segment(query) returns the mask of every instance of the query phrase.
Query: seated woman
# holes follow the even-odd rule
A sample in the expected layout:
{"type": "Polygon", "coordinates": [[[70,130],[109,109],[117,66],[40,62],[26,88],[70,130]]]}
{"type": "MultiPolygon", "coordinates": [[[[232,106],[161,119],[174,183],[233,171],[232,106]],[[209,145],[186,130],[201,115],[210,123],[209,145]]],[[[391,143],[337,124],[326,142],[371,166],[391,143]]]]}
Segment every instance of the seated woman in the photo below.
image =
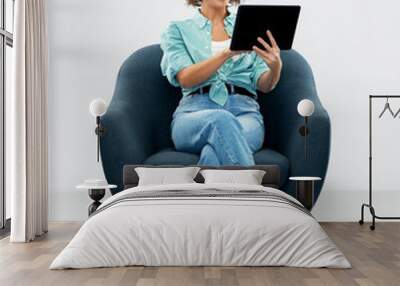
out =
{"type": "Polygon", "coordinates": [[[253,154],[262,147],[264,139],[264,125],[257,101],[257,89],[265,93],[271,91],[279,80],[282,67],[279,49],[271,33],[267,31],[271,46],[261,38],[257,39],[265,49],[253,47],[254,52],[244,53],[230,51],[229,47],[235,21],[235,14],[228,9],[230,3],[238,4],[239,0],[187,0],[188,4],[195,6],[200,6],[192,19],[172,22],[162,36],[161,47],[164,53],[161,64],[162,73],[166,76],[172,85],[182,87],[183,96],[174,114],[171,126],[172,130],[172,139],[177,150],[200,154],[199,165],[240,165],[247,166],[255,164],[253,154]]]}

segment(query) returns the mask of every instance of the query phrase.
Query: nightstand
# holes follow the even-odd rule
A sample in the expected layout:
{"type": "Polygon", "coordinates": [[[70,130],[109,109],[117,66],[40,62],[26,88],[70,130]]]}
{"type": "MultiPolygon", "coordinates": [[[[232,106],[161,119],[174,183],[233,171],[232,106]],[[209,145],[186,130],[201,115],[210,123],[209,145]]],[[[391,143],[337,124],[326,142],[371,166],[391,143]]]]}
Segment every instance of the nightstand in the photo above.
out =
{"type": "Polygon", "coordinates": [[[309,210],[311,210],[314,203],[314,193],[315,183],[316,181],[320,181],[322,179],[319,177],[290,177],[289,179],[296,182],[296,199],[300,202],[309,210]]]}
{"type": "Polygon", "coordinates": [[[88,213],[89,217],[93,212],[95,212],[97,209],[101,204],[100,200],[104,197],[107,188],[108,189],[112,189],[117,187],[116,185],[108,184],[106,181],[102,180],[87,180],[82,184],[75,187],[78,189],[87,189],[88,191],[89,196],[94,202],[90,205],[88,207],[88,213]]]}

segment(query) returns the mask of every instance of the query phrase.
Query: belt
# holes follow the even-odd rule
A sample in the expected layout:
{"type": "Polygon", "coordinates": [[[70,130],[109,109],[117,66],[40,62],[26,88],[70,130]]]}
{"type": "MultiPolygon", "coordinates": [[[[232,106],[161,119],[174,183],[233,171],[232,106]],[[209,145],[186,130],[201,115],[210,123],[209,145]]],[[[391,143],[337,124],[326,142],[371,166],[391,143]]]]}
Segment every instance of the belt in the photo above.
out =
{"type": "MultiPolygon", "coordinates": [[[[228,90],[229,95],[238,94],[255,98],[254,94],[250,93],[247,89],[227,83],[225,84],[228,90]]],[[[191,93],[188,95],[209,93],[211,86],[212,85],[207,85],[209,86],[205,86],[191,92],[191,93]]]]}

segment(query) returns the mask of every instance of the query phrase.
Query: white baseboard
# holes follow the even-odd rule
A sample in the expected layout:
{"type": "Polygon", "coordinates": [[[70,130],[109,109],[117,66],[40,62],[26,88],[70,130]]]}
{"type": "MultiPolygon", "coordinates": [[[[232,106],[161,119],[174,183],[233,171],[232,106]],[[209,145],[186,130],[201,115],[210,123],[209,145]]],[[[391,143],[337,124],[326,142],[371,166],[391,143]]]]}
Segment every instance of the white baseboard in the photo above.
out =
{"type": "MultiPolygon", "coordinates": [[[[368,202],[368,195],[366,191],[336,191],[324,190],[316,204],[312,212],[318,221],[325,222],[337,221],[350,222],[357,222],[360,218],[360,207],[363,202],[368,202]]],[[[87,219],[87,209],[91,201],[86,191],[72,191],[70,192],[51,192],[49,202],[49,221],[82,221],[87,219]]],[[[377,215],[384,216],[400,216],[400,209],[399,205],[400,199],[400,192],[386,191],[376,191],[374,194],[374,204],[377,215]]],[[[365,221],[370,221],[371,219],[368,208],[366,211],[365,221]]]]}
{"type": "MultiPolygon", "coordinates": [[[[81,190],[77,191],[63,192],[54,192],[50,193],[49,200],[49,221],[85,221],[88,217],[88,207],[93,201],[89,197],[87,191],[81,190]]],[[[108,190],[105,198],[110,196],[109,192],[108,190]]]]}
{"type": "MultiPolygon", "coordinates": [[[[361,215],[361,203],[368,203],[368,191],[332,191],[326,190],[321,193],[321,195],[313,209],[312,213],[318,221],[325,222],[339,221],[348,222],[354,222],[359,220],[361,215]]],[[[376,214],[382,216],[400,216],[400,209],[399,205],[400,199],[400,192],[388,191],[375,191],[373,195],[373,206],[374,204],[376,214]]],[[[365,221],[371,221],[370,213],[368,208],[365,208],[365,221]]]]}

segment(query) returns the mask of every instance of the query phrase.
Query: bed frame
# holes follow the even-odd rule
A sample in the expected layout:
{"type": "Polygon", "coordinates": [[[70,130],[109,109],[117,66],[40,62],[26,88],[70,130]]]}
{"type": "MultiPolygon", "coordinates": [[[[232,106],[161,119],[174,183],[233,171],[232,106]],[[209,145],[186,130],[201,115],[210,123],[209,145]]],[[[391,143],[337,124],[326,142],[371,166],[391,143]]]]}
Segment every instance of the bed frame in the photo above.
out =
{"type": "MultiPolygon", "coordinates": [[[[278,189],[280,180],[280,170],[279,166],[275,165],[257,165],[249,167],[237,166],[223,166],[219,167],[205,166],[199,166],[202,170],[207,169],[235,170],[247,170],[251,169],[264,170],[266,173],[263,178],[262,183],[263,186],[270,187],[278,189]]],[[[155,166],[149,165],[125,165],[123,169],[123,181],[124,189],[135,187],[138,185],[139,178],[135,170],[136,167],[147,167],[158,168],[187,167],[189,166],[171,165],[159,165],[155,166]]],[[[195,181],[199,183],[204,183],[204,179],[200,173],[196,176],[195,181]]]]}

